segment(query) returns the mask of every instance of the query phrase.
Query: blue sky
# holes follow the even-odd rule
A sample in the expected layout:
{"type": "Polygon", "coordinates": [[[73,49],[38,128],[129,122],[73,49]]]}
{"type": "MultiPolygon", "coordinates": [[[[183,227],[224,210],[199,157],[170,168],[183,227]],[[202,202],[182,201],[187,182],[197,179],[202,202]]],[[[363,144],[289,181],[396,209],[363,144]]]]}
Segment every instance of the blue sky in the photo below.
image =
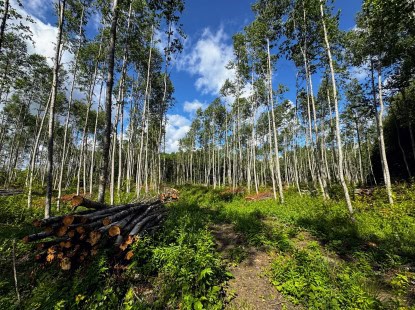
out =
{"type": "MultiPolygon", "coordinates": [[[[204,107],[218,96],[218,91],[226,78],[231,78],[231,73],[223,67],[232,59],[232,35],[237,32],[242,31],[244,26],[250,23],[254,17],[250,9],[253,1],[239,0],[186,0],[186,7],[181,20],[187,37],[183,53],[177,57],[171,76],[175,87],[175,105],[168,113],[169,123],[167,129],[167,151],[177,151],[178,140],[183,137],[189,128],[195,110],[199,107],[204,107]]],[[[31,50],[44,55],[51,60],[53,56],[53,43],[56,39],[56,17],[53,13],[53,0],[25,0],[24,5],[24,10],[35,18],[36,24],[31,26],[36,44],[31,50]]],[[[340,28],[344,30],[349,30],[355,26],[354,17],[361,5],[361,0],[336,0],[334,9],[341,10],[340,28]]],[[[277,72],[274,78],[274,84],[284,83],[290,90],[285,97],[294,101],[295,89],[295,72],[294,67],[289,61],[281,60],[277,65],[277,72]]],[[[72,59],[70,53],[63,56],[63,62],[68,62],[72,59]]],[[[91,22],[90,27],[100,20],[96,19],[91,22]]]]}

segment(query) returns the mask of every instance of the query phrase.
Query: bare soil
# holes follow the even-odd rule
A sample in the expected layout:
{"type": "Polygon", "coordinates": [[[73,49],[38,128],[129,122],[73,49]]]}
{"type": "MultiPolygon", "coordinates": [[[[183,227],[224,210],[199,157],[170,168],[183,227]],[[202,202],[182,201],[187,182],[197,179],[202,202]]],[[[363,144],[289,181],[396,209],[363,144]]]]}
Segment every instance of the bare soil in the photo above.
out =
{"type": "Polygon", "coordinates": [[[265,274],[270,268],[273,256],[266,252],[247,245],[242,235],[236,232],[231,224],[212,225],[212,232],[215,237],[218,250],[229,265],[229,269],[234,276],[230,281],[226,292],[229,299],[226,309],[257,310],[288,309],[295,309],[295,307],[282,296],[269,281],[265,274]]]}

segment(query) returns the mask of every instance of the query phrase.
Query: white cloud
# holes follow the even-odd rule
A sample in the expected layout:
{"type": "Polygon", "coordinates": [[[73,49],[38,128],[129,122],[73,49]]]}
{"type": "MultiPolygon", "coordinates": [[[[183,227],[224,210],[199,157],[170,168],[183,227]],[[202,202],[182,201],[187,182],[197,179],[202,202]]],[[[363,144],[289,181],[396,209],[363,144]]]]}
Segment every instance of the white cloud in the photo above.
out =
{"type": "MultiPolygon", "coordinates": [[[[20,20],[24,25],[29,27],[33,35],[32,37],[34,45],[28,40],[28,53],[36,53],[46,57],[50,66],[52,66],[55,53],[55,47],[58,29],[56,27],[48,23],[44,23],[41,19],[48,6],[52,5],[53,1],[49,0],[44,1],[42,0],[30,0],[24,3],[24,8],[18,6],[15,1],[11,2],[16,11],[24,17],[30,15],[34,21],[34,23],[29,22],[24,18],[20,20]]],[[[67,66],[73,58],[73,55],[65,50],[62,57],[62,63],[67,66]]]]}
{"type": "Polygon", "coordinates": [[[33,16],[40,18],[44,18],[48,8],[53,7],[55,1],[51,0],[25,0],[27,1],[23,1],[23,4],[27,12],[28,12],[33,16]]]}
{"type": "Polygon", "coordinates": [[[183,138],[190,129],[191,121],[185,117],[181,115],[175,114],[167,114],[166,137],[166,152],[168,153],[177,152],[179,148],[179,140],[183,138]]]}
{"type": "Polygon", "coordinates": [[[199,109],[200,109],[204,110],[207,106],[207,104],[205,103],[200,102],[200,101],[196,99],[191,102],[187,101],[186,100],[183,106],[183,110],[186,112],[187,112],[192,115],[199,109]]]}
{"type": "Polygon", "coordinates": [[[352,78],[356,78],[358,81],[362,81],[366,79],[368,76],[368,66],[369,65],[365,64],[361,67],[354,67],[356,66],[351,67],[350,72],[352,78]]]}
{"type": "Polygon", "coordinates": [[[199,39],[194,46],[187,46],[183,54],[178,60],[176,64],[177,68],[180,70],[186,71],[193,75],[197,75],[197,79],[195,83],[196,88],[204,94],[218,95],[221,88],[226,79],[232,79],[234,72],[225,68],[229,61],[233,59],[233,49],[231,44],[227,44],[226,41],[228,38],[222,27],[215,34],[208,28],[206,28],[199,39]]]}

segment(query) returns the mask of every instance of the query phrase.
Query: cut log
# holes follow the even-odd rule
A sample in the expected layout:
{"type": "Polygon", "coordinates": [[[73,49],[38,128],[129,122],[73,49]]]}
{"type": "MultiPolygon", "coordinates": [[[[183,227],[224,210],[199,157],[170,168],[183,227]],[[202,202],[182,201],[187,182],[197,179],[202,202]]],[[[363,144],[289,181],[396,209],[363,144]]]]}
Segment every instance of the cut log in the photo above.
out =
{"type": "Polygon", "coordinates": [[[53,261],[55,259],[56,255],[57,254],[52,253],[48,253],[50,254],[47,254],[46,259],[47,262],[49,263],[53,261]]]}
{"type": "MultiPolygon", "coordinates": [[[[120,234],[122,229],[131,221],[136,217],[138,216],[138,215],[134,213],[129,215],[128,215],[123,219],[117,222],[113,223],[110,229],[109,228],[109,233],[111,237],[115,236],[120,234]]],[[[105,225],[105,223],[103,220],[103,224],[105,225]]],[[[107,224],[108,225],[111,223],[107,224]]]]}
{"type": "Polygon", "coordinates": [[[46,241],[39,243],[36,244],[36,248],[39,250],[45,249],[54,245],[59,244],[62,242],[70,241],[69,240],[69,238],[59,238],[54,240],[46,241]]]}
{"type": "Polygon", "coordinates": [[[43,239],[49,237],[53,235],[53,231],[51,232],[42,232],[26,236],[21,240],[25,243],[26,243],[34,241],[43,239]]]}
{"type": "Polygon", "coordinates": [[[119,247],[122,251],[125,251],[127,247],[133,243],[135,241],[137,241],[137,238],[133,237],[135,236],[128,235],[124,241],[119,247]]]}
{"type": "Polygon", "coordinates": [[[128,209],[121,211],[109,216],[105,217],[102,222],[104,226],[106,226],[112,223],[120,220],[130,215],[131,214],[136,214],[140,212],[140,211],[144,211],[147,207],[148,209],[150,207],[147,205],[140,205],[138,206],[132,207],[128,209]]]}
{"type": "MultiPolygon", "coordinates": [[[[24,237],[23,242],[28,242],[53,237],[54,240],[47,239],[43,242],[39,242],[35,247],[39,250],[44,250],[35,259],[48,263],[57,262],[62,270],[68,270],[82,262],[89,256],[94,256],[98,254],[99,249],[107,245],[111,240],[117,248],[124,250],[117,259],[131,260],[134,254],[132,250],[128,248],[133,242],[139,240],[139,236],[149,231],[154,231],[155,227],[160,227],[161,220],[165,218],[165,213],[167,209],[163,207],[163,202],[157,197],[138,202],[116,206],[110,206],[94,202],[81,196],[72,195],[67,201],[71,201],[74,207],[83,206],[95,209],[63,215],[35,221],[34,226],[44,227],[45,231],[24,237]]],[[[171,200],[176,193],[165,194],[164,200],[171,200]]]]}
{"type": "Polygon", "coordinates": [[[113,227],[112,225],[108,231],[109,236],[112,237],[120,235],[121,231],[120,227],[117,225],[113,225],[113,227]]]}
{"type": "Polygon", "coordinates": [[[23,194],[23,190],[15,189],[0,189],[0,196],[11,196],[16,195],[23,194]]]}
{"type": "MultiPolygon", "coordinates": [[[[152,212],[156,212],[157,211],[159,206],[155,205],[150,207],[141,215],[142,216],[137,217],[125,226],[123,230],[130,233],[133,229],[138,223],[144,221],[142,220],[152,212]]],[[[118,247],[123,251],[131,244],[134,242],[134,237],[129,234],[126,237],[124,241],[121,236],[118,237],[114,243],[115,247],[118,247]]]]}
{"type": "Polygon", "coordinates": [[[70,225],[74,222],[75,218],[75,216],[73,215],[67,215],[63,218],[62,222],[65,226],[69,226],[70,225]]]}
{"type": "Polygon", "coordinates": [[[153,205],[146,209],[146,210],[144,213],[137,217],[126,225],[124,228],[125,231],[128,232],[132,230],[137,223],[153,212],[155,212],[161,207],[158,205],[153,205]]]}
{"type": "Polygon", "coordinates": [[[66,270],[66,271],[71,269],[71,261],[69,257],[64,257],[60,262],[60,266],[62,270],[66,270]]]}
{"type": "Polygon", "coordinates": [[[134,255],[134,252],[131,250],[126,253],[124,258],[128,261],[131,260],[134,255]]]}
{"type": "Polygon", "coordinates": [[[134,236],[138,234],[142,231],[144,227],[147,223],[152,221],[157,218],[158,215],[159,217],[159,214],[156,214],[149,216],[143,219],[142,221],[138,222],[130,232],[129,234],[130,236],[134,236]]]}
{"type": "MultiPolygon", "coordinates": [[[[63,219],[69,215],[60,215],[62,216],[57,216],[46,218],[48,219],[43,219],[41,220],[37,219],[33,221],[33,225],[36,227],[43,227],[54,224],[58,223],[62,223],[63,219]]],[[[79,212],[72,214],[78,216],[86,215],[93,212],[94,211],[88,210],[79,212]]]]}
{"type": "Polygon", "coordinates": [[[68,230],[68,226],[64,226],[64,225],[60,227],[56,230],[55,235],[59,237],[63,237],[67,232],[68,230]]]}
{"type": "Polygon", "coordinates": [[[81,206],[97,210],[107,209],[111,206],[105,204],[93,201],[88,199],[84,197],[79,195],[76,195],[72,197],[71,201],[71,205],[74,210],[78,207],[81,206]]]}
{"type": "Polygon", "coordinates": [[[59,244],[61,248],[63,248],[67,249],[71,248],[72,244],[73,243],[69,240],[65,241],[61,241],[59,244]]]}
{"type": "Polygon", "coordinates": [[[120,247],[123,242],[124,237],[120,234],[120,236],[119,234],[115,240],[114,245],[115,248],[120,248],[120,247]]]}
{"type": "Polygon", "coordinates": [[[102,234],[101,232],[97,231],[92,231],[89,235],[89,239],[86,241],[92,246],[96,245],[101,238],[102,234]]]}

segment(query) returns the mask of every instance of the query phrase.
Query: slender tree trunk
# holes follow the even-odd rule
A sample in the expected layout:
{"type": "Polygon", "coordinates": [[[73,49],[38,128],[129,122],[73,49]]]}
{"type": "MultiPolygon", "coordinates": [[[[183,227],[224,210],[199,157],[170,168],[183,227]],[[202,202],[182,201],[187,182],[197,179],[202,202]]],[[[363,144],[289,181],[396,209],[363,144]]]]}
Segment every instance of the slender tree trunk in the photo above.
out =
{"type": "Polygon", "coordinates": [[[357,114],[355,117],[356,132],[358,144],[358,153],[359,171],[360,181],[362,185],[365,183],[364,180],[364,176],[362,156],[361,147],[361,142],[360,131],[358,122],[357,118],[357,114]]]}
{"type": "Polygon", "coordinates": [[[50,216],[52,199],[53,166],[54,131],[55,107],[56,102],[58,87],[58,79],[60,64],[60,56],[62,41],[63,32],[64,16],[66,0],[62,0],[62,2],[59,2],[60,10],[59,19],[59,23],[56,48],[55,54],[53,75],[52,90],[49,111],[48,141],[48,146],[47,181],[47,185],[45,205],[45,213],[44,215],[46,219],[50,216]]]}
{"type": "Polygon", "coordinates": [[[103,82],[101,82],[101,84],[99,96],[98,105],[95,122],[94,128],[93,143],[91,157],[90,173],[89,190],[90,195],[92,196],[93,192],[93,181],[94,171],[95,157],[96,143],[97,131],[99,115],[101,104],[102,91],[103,87],[103,82]]]}
{"type": "Polygon", "coordinates": [[[147,114],[148,95],[149,91],[150,79],[150,73],[152,56],[152,52],[154,32],[152,27],[151,37],[150,42],[149,56],[148,58],[146,83],[146,87],[144,99],[144,103],[142,115],[142,123],[140,145],[140,149],[138,159],[138,169],[137,174],[138,172],[137,189],[137,197],[141,196],[140,195],[141,187],[142,163],[142,156],[144,144],[144,130],[149,130],[148,125],[147,114]]]}
{"type": "Polygon", "coordinates": [[[374,184],[377,185],[377,181],[374,172],[371,157],[370,147],[369,144],[369,140],[367,134],[366,135],[366,148],[367,156],[369,164],[371,174],[373,178],[374,184]]]}
{"type": "Polygon", "coordinates": [[[323,6],[324,4],[324,0],[320,0],[320,7],[324,37],[329,64],[330,68],[332,85],[333,92],[335,113],[336,129],[336,135],[338,156],[339,174],[340,181],[343,188],[344,193],[346,202],[349,212],[352,217],[353,213],[353,209],[350,197],[348,188],[344,178],[343,163],[343,155],[341,138],[340,131],[340,124],[338,107],[338,103],[336,83],[335,75],[330,45],[327,31],[326,27],[324,10],[323,6]]]}
{"type": "Polygon", "coordinates": [[[269,41],[267,38],[268,65],[268,67],[269,73],[268,71],[269,87],[269,92],[271,107],[272,125],[273,129],[274,143],[275,161],[276,177],[278,188],[279,193],[280,203],[284,203],[284,197],[281,177],[279,157],[278,138],[277,130],[275,122],[275,116],[273,100],[272,81],[272,74],[271,61],[269,41]]]}
{"type": "Polygon", "coordinates": [[[118,15],[118,2],[123,0],[113,0],[112,16],[112,20],[110,32],[110,39],[108,55],[107,61],[108,65],[108,73],[106,87],[106,101],[105,105],[106,113],[106,123],[104,136],[102,161],[101,163],[100,180],[98,196],[98,202],[103,203],[105,198],[105,192],[108,178],[109,155],[111,140],[112,118],[111,116],[112,112],[112,93],[114,81],[115,48],[116,40],[117,27],[118,15]]]}
{"type": "Polygon", "coordinates": [[[372,87],[374,103],[374,110],[376,115],[377,129],[378,134],[379,146],[381,160],[384,179],[386,189],[388,197],[389,202],[392,206],[393,202],[393,197],[392,193],[390,176],[389,171],[389,167],[386,155],[386,149],[384,140],[383,123],[383,116],[384,108],[383,101],[382,78],[382,73],[380,63],[378,69],[378,82],[379,104],[379,110],[378,110],[376,98],[376,92],[374,76],[374,66],[373,59],[371,59],[371,69],[372,87]]]}
{"type": "Polygon", "coordinates": [[[268,131],[269,139],[268,143],[269,149],[269,164],[273,190],[274,200],[277,200],[276,184],[275,179],[275,175],[274,162],[272,156],[272,138],[271,119],[269,110],[271,105],[270,100],[272,100],[273,99],[268,96],[268,112],[268,131]]]}
{"type": "Polygon", "coordinates": [[[7,21],[8,17],[9,5],[9,0],[5,0],[4,5],[4,12],[0,28],[0,54],[1,52],[4,39],[4,35],[7,21]]]}
{"type": "MultiPolygon", "coordinates": [[[[116,154],[117,138],[117,128],[120,116],[120,102],[117,107],[116,120],[114,126],[112,138],[112,142],[111,167],[110,190],[110,204],[114,206],[114,196],[115,176],[115,158],[116,154]]],[[[119,88],[122,88],[121,84],[119,88]]]]}
{"type": "Polygon", "coordinates": [[[75,86],[77,73],[78,65],[79,52],[81,47],[82,41],[82,35],[84,15],[84,11],[85,7],[82,5],[82,10],[80,23],[79,30],[79,40],[74,62],[72,81],[71,85],[66,118],[65,122],[63,143],[61,161],[59,175],[58,189],[57,206],[57,210],[60,211],[60,200],[62,192],[62,183],[63,173],[65,165],[66,159],[67,138],[69,123],[70,115],[70,111],[72,106],[73,98],[73,94],[75,86]]]}

